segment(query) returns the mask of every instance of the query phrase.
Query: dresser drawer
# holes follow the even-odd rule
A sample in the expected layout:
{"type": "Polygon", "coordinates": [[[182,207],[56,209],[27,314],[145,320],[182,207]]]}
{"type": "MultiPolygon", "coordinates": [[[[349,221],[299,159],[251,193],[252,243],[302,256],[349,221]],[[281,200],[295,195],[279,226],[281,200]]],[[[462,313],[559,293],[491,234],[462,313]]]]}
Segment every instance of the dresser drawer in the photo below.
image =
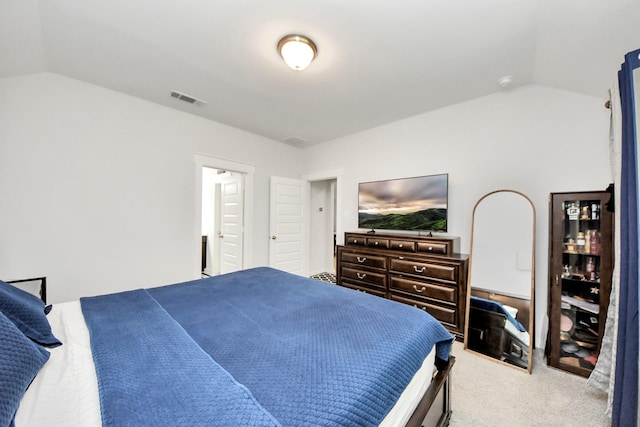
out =
{"type": "Polygon", "coordinates": [[[444,307],[437,305],[416,301],[398,296],[392,293],[390,297],[393,300],[407,304],[426,311],[439,321],[453,327],[457,327],[457,310],[454,308],[444,307]]]}
{"type": "Polygon", "coordinates": [[[370,247],[382,249],[388,249],[389,247],[389,240],[387,239],[382,239],[367,237],[366,240],[366,245],[370,247]]]}
{"type": "Polygon", "coordinates": [[[409,274],[422,277],[444,280],[453,282],[457,281],[458,275],[458,266],[444,265],[426,262],[417,261],[401,258],[391,258],[390,265],[390,269],[394,272],[409,274]]]}
{"type": "Polygon", "coordinates": [[[449,243],[444,242],[417,242],[417,252],[423,253],[427,253],[439,255],[450,255],[449,248],[449,243]]]}
{"type": "Polygon", "coordinates": [[[420,297],[434,299],[447,303],[456,304],[458,292],[457,288],[450,286],[418,281],[392,276],[390,279],[390,289],[405,292],[420,297]]]}
{"type": "Polygon", "coordinates": [[[395,240],[390,240],[389,247],[390,245],[390,249],[400,251],[411,252],[415,252],[415,246],[416,248],[415,242],[411,241],[395,240]]]}
{"type": "Polygon", "coordinates": [[[341,262],[344,263],[356,264],[361,266],[365,266],[380,269],[386,269],[387,265],[387,258],[380,256],[375,256],[367,255],[355,252],[349,252],[341,251],[341,262]]]}
{"type": "Polygon", "coordinates": [[[343,281],[341,286],[345,287],[361,292],[377,296],[382,298],[386,297],[386,292],[381,290],[367,287],[360,286],[356,284],[350,283],[347,281],[343,281]]]}
{"type": "Polygon", "coordinates": [[[345,244],[351,246],[365,246],[366,244],[366,237],[361,236],[347,235],[346,234],[345,240],[345,244]]]}
{"type": "Polygon", "coordinates": [[[386,274],[376,273],[368,271],[349,268],[347,267],[342,267],[342,279],[352,283],[354,282],[380,287],[386,290],[386,274]]]}

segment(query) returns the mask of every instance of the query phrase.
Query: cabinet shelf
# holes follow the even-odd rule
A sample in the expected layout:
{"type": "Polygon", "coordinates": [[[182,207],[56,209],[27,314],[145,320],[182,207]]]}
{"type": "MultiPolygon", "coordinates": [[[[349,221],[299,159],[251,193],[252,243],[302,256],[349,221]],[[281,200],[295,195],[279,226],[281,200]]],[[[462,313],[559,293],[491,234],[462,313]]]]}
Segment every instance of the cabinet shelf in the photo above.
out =
{"type": "Polygon", "coordinates": [[[597,285],[601,284],[599,279],[593,280],[588,280],[583,277],[580,277],[580,275],[575,275],[574,273],[573,277],[562,277],[562,280],[565,281],[573,283],[577,283],[592,284],[597,285]]]}
{"type": "Polygon", "coordinates": [[[576,255],[585,256],[600,257],[600,254],[588,253],[583,253],[572,251],[563,251],[562,253],[566,255],[576,255]]]}
{"type": "Polygon", "coordinates": [[[565,295],[562,296],[562,301],[573,306],[591,313],[595,314],[599,314],[600,310],[599,304],[592,303],[585,301],[572,297],[565,295]]]}

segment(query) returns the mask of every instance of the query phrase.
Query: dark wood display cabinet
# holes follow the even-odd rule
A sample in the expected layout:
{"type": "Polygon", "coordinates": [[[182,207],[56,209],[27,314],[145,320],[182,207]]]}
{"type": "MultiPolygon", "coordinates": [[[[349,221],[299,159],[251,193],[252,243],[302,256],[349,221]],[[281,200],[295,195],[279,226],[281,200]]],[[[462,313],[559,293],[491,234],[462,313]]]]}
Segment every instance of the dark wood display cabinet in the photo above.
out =
{"type": "Polygon", "coordinates": [[[459,254],[459,237],[449,237],[413,236],[392,234],[366,233],[346,232],[345,237],[345,244],[337,247],[337,284],[346,287],[404,303],[426,311],[436,318],[459,340],[463,339],[467,284],[468,255],[459,254]]]}
{"type": "Polygon", "coordinates": [[[548,365],[587,377],[594,368],[598,357],[604,329],[611,287],[614,255],[613,250],[613,214],[608,208],[610,192],[554,193],[550,194],[549,281],[549,330],[547,340],[548,365]]]}

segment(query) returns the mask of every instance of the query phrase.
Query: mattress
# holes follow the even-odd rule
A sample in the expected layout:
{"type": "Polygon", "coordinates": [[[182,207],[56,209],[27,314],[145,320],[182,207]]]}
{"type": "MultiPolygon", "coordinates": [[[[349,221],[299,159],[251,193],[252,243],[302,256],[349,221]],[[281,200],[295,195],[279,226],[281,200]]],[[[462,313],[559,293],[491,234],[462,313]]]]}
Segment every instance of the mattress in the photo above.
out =
{"type": "MultiPolygon", "coordinates": [[[[51,357],[30,385],[22,400],[15,419],[17,427],[28,426],[55,425],[86,427],[101,426],[101,418],[97,379],[91,351],[89,332],[84,321],[79,301],[55,304],[48,316],[54,334],[65,344],[51,350],[51,357]]],[[[428,387],[433,376],[436,350],[434,346],[392,409],[380,425],[385,426],[400,426],[405,425],[428,387]]]]}

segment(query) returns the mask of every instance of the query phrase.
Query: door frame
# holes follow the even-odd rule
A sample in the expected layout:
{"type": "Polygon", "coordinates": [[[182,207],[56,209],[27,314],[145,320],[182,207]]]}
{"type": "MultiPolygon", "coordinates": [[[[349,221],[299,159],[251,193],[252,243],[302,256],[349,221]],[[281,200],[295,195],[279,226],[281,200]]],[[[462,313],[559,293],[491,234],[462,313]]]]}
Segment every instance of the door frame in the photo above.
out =
{"type": "MultiPolygon", "coordinates": [[[[195,220],[193,238],[193,247],[200,250],[201,246],[202,204],[202,168],[205,167],[216,169],[227,170],[244,174],[244,208],[243,215],[244,219],[243,246],[243,256],[242,265],[243,269],[247,268],[252,265],[252,257],[253,251],[252,236],[254,188],[254,184],[255,166],[200,154],[194,154],[195,174],[195,220]]],[[[201,277],[201,258],[194,256],[194,277],[201,277]]]]}
{"type": "MultiPolygon", "coordinates": [[[[336,245],[340,245],[344,243],[344,234],[342,217],[343,209],[343,199],[342,195],[343,191],[343,186],[342,179],[345,171],[341,168],[336,169],[332,169],[310,173],[302,174],[302,179],[309,182],[320,181],[335,180],[336,189],[335,190],[335,204],[333,207],[335,211],[336,245]]],[[[309,205],[311,202],[309,199],[309,205]]]]}

